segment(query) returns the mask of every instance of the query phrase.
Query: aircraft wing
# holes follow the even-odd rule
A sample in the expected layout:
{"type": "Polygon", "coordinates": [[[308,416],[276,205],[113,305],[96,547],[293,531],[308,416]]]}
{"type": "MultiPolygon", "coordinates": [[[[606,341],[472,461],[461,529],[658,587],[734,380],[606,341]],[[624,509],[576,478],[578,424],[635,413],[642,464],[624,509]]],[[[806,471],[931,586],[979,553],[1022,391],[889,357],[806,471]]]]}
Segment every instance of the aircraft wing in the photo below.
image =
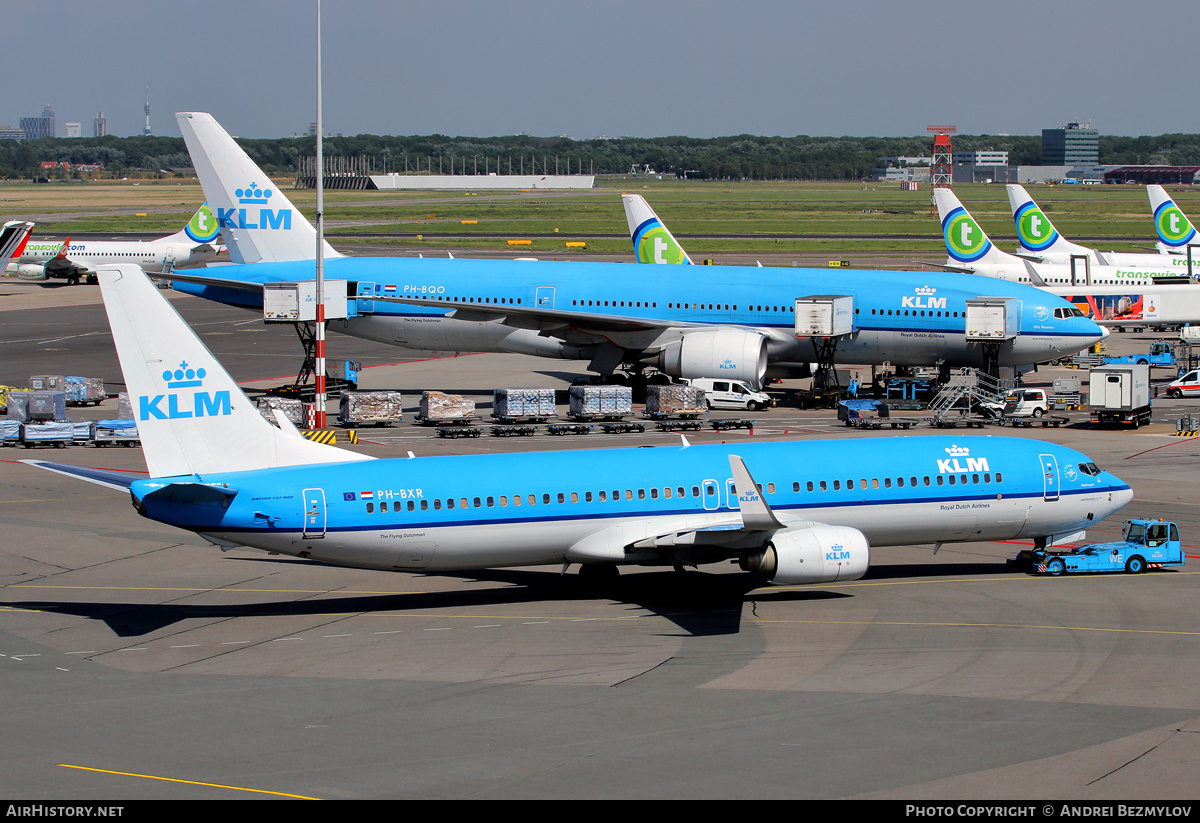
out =
{"type": "Polygon", "coordinates": [[[703,324],[685,321],[656,319],[632,316],[610,315],[578,310],[563,310],[544,307],[507,304],[483,304],[449,300],[418,297],[371,296],[365,296],[372,300],[453,310],[455,319],[474,321],[502,320],[508,326],[545,331],[582,327],[590,331],[603,331],[621,332],[688,327],[708,327],[703,324]]]}
{"type": "Polygon", "coordinates": [[[261,293],[264,288],[263,282],[258,282],[226,278],[203,274],[204,269],[196,270],[197,269],[178,270],[174,269],[168,272],[152,275],[158,279],[185,282],[199,285],[220,287],[243,291],[261,293]]]}
{"type": "Polygon", "coordinates": [[[738,511],[688,516],[672,523],[665,529],[659,520],[648,518],[639,522],[618,524],[587,536],[571,547],[567,554],[568,559],[578,561],[620,560],[626,558],[627,553],[639,550],[720,547],[739,552],[749,552],[762,548],[776,532],[792,528],[804,528],[825,525],[786,514],[777,516],[763,496],[741,457],[730,454],[729,460],[739,507],[738,511]]]}

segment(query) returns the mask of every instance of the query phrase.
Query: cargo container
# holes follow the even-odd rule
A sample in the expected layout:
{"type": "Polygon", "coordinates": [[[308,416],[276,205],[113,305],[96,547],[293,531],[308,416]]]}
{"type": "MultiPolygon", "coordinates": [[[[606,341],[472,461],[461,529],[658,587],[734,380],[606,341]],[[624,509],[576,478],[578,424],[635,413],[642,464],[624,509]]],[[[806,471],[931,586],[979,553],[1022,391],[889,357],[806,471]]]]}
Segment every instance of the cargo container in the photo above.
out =
{"type": "Polygon", "coordinates": [[[557,414],[554,390],[549,388],[496,388],[494,392],[492,418],[502,422],[544,422],[557,414]]]}
{"type": "Polygon", "coordinates": [[[343,391],[340,397],[337,421],[343,426],[368,424],[389,426],[398,422],[403,422],[402,394],[398,391],[382,390],[375,391],[365,390],[343,391]]]}
{"type": "Polygon", "coordinates": [[[427,391],[422,394],[417,418],[420,423],[465,423],[475,418],[475,402],[471,400],[464,400],[463,396],[450,394],[438,391],[427,391]]]}
{"type": "Polygon", "coordinates": [[[676,415],[683,418],[692,418],[707,411],[706,396],[705,390],[699,386],[674,384],[672,385],[651,385],[647,387],[645,414],[649,417],[660,419],[676,415]]]}
{"type": "Polygon", "coordinates": [[[628,386],[612,385],[604,386],[576,385],[569,388],[569,417],[579,420],[618,420],[632,413],[632,389],[628,386]]]}
{"type": "Polygon", "coordinates": [[[66,394],[66,403],[76,405],[84,405],[91,404],[98,405],[107,398],[103,379],[77,376],[65,376],[63,390],[66,394]]]}
{"type": "Polygon", "coordinates": [[[29,396],[26,416],[27,422],[40,421],[67,421],[66,408],[66,393],[62,391],[33,391],[29,396]]]}

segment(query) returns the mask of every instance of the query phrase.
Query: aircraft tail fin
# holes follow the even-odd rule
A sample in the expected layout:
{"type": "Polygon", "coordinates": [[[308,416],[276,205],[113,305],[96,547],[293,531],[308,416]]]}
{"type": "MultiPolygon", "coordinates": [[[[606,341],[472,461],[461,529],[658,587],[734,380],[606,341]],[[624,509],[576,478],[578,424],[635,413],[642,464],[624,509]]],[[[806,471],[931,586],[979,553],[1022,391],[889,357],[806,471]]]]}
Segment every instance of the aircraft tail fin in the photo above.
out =
{"type": "Polygon", "coordinates": [[[1175,203],[1162,186],[1152,184],[1147,186],[1147,192],[1149,196],[1159,242],[1157,247],[1167,253],[1184,253],[1187,246],[1196,240],[1196,230],[1189,219],[1175,203]]]}
{"type": "Polygon", "coordinates": [[[689,256],[641,195],[633,194],[623,194],[622,198],[628,225],[638,263],[673,264],[693,264],[689,256]]]}
{"type": "Polygon", "coordinates": [[[13,221],[8,221],[0,229],[0,272],[4,269],[12,259],[19,259],[23,251],[34,226],[33,222],[13,221]]]}
{"type": "Polygon", "coordinates": [[[271,426],[176,311],[135,264],[102,266],[97,273],[115,344],[134,412],[150,477],[164,477],[361,460],[369,457],[307,440],[271,426]]]}
{"type": "MultiPolygon", "coordinates": [[[[301,213],[210,114],[199,112],[182,112],[175,115],[209,205],[215,210],[216,225],[224,238],[232,261],[236,263],[275,262],[316,259],[316,230],[301,213]]],[[[325,243],[324,254],[327,258],[342,256],[325,243]]]]}
{"type": "Polygon", "coordinates": [[[1013,256],[996,248],[988,236],[949,187],[934,188],[933,193],[951,266],[969,268],[974,264],[1019,263],[1013,256]]]}
{"type": "Polygon", "coordinates": [[[209,205],[206,200],[196,211],[185,226],[171,237],[189,241],[196,244],[208,244],[215,245],[220,233],[220,229],[209,205]]]}
{"type": "Polygon", "coordinates": [[[1042,255],[1051,253],[1056,254],[1085,255],[1091,256],[1095,259],[1093,250],[1074,243],[1063,238],[1043,211],[1032,199],[1022,185],[1007,185],[1006,188],[1021,249],[1029,253],[1042,255]]]}

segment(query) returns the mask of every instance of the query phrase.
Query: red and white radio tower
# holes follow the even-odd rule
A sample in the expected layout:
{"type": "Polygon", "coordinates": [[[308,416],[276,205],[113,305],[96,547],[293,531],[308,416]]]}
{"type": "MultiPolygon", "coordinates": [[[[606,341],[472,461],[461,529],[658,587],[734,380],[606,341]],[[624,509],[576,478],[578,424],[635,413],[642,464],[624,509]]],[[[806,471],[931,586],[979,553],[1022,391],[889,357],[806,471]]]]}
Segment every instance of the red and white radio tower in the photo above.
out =
{"type": "Polygon", "coordinates": [[[953,150],[950,135],[956,133],[956,126],[938,125],[927,126],[927,131],[934,134],[932,149],[931,178],[931,188],[952,187],[952,176],[953,150]]]}

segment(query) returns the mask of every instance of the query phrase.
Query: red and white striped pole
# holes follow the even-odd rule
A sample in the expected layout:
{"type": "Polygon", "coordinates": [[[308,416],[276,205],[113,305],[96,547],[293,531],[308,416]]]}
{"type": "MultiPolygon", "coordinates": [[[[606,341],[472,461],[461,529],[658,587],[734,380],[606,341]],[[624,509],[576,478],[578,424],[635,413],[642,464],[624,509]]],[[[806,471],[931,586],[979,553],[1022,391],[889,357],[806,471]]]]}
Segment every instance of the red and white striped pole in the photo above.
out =
{"type": "Polygon", "coordinates": [[[326,427],[326,386],[325,311],[323,291],[323,124],[322,111],[321,50],[321,2],[317,0],[317,55],[316,60],[317,82],[316,93],[317,103],[316,126],[316,215],[317,227],[316,250],[316,332],[315,337],[316,425],[319,430],[326,427]]]}

